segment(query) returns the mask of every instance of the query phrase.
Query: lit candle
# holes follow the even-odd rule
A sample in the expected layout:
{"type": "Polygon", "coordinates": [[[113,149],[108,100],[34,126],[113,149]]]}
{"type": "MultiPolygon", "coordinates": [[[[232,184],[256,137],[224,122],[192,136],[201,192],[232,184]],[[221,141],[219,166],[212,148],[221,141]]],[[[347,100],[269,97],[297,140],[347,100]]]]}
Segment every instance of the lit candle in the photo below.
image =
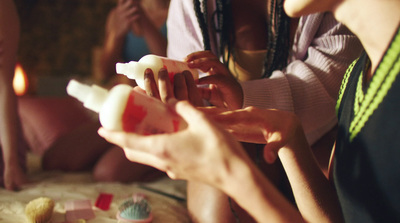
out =
{"type": "Polygon", "coordinates": [[[16,65],[15,72],[13,80],[13,87],[16,94],[16,95],[20,96],[24,95],[27,91],[28,87],[28,81],[27,76],[21,65],[18,62],[16,65]]]}

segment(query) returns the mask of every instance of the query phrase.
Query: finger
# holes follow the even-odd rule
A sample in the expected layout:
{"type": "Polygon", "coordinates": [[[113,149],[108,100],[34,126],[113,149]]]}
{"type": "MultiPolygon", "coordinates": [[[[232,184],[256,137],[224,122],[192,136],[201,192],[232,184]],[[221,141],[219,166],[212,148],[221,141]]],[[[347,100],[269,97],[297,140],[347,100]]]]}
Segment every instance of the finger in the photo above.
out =
{"type": "Polygon", "coordinates": [[[207,119],[205,114],[197,109],[187,101],[178,101],[175,105],[174,104],[176,112],[188,123],[188,125],[192,124],[196,126],[198,128],[202,128],[199,126],[203,125],[207,125],[208,119],[207,119]]]}
{"type": "Polygon", "coordinates": [[[273,145],[269,144],[266,144],[264,148],[263,154],[264,158],[265,159],[267,163],[271,164],[275,162],[278,156],[276,151],[274,150],[273,145]]]}
{"type": "Polygon", "coordinates": [[[206,114],[211,116],[215,115],[219,115],[220,114],[228,111],[227,108],[223,108],[212,106],[205,106],[207,107],[202,107],[196,108],[200,111],[201,111],[206,114]]]}
{"type": "Polygon", "coordinates": [[[239,110],[227,111],[226,111],[214,116],[214,119],[220,123],[226,125],[234,125],[238,124],[251,125],[259,125],[261,120],[256,116],[251,114],[248,110],[244,109],[237,109],[239,110]]]}
{"type": "Polygon", "coordinates": [[[217,57],[210,51],[197,51],[199,52],[195,52],[188,55],[186,57],[184,60],[187,62],[189,62],[197,59],[204,58],[210,58],[217,57]]]}
{"type": "Polygon", "coordinates": [[[176,99],[181,100],[189,100],[188,93],[187,84],[186,86],[185,76],[181,73],[177,73],[179,74],[175,74],[174,79],[174,92],[176,99]]]}
{"type": "Polygon", "coordinates": [[[163,102],[166,103],[170,98],[174,98],[173,88],[171,84],[167,70],[165,68],[161,68],[159,72],[158,84],[159,88],[160,97],[163,102]]]}
{"type": "Polygon", "coordinates": [[[202,85],[207,85],[212,84],[220,86],[225,86],[228,80],[229,80],[225,75],[215,74],[216,75],[205,76],[201,78],[197,81],[197,84],[202,85]]]}
{"type": "Polygon", "coordinates": [[[141,8],[138,6],[130,5],[128,9],[127,7],[124,12],[123,10],[123,15],[126,19],[130,21],[134,21],[140,18],[141,16],[141,8]]]}
{"type": "Polygon", "coordinates": [[[118,0],[118,5],[122,5],[126,0],[118,0]]]}
{"type": "Polygon", "coordinates": [[[214,73],[223,72],[225,75],[227,70],[224,64],[221,63],[218,58],[201,58],[199,59],[193,60],[188,63],[188,66],[191,68],[198,69],[202,71],[203,72],[212,72],[212,74],[214,73]]]}
{"type": "Polygon", "coordinates": [[[153,71],[149,68],[145,70],[144,79],[144,87],[147,95],[148,95],[155,98],[160,99],[160,97],[157,85],[155,80],[153,71]]]}
{"type": "Polygon", "coordinates": [[[223,99],[220,91],[216,85],[209,85],[209,87],[207,88],[198,88],[199,91],[202,98],[210,103],[215,106],[220,107],[226,108],[227,106],[223,99]]]}
{"type": "Polygon", "coordinates": [[[137,134],[133,133],[129,133],[121,131],[113,131],[107,130],[102,127],[98,129],[98,134],[109,142],[114,144],[122,148],[128,148],[134,151],[141,151],[146,153],[161,154],[163,153],[158,150],[162,150],[166,146],[164,142],[168,142],[166,138],[170,134],[164,134],[152,135],[151,137],[137,134]]]}
{"type": "Polygon", "coordinates": [[[145,90],[138,86],[133,87],[133,90],[139,92],[140,93],[147,94],[145,90]]]}
{"type": "Polygon", "coordinates": [[[198,90],[201,97],[202,98],[208,101],[211,99],[211,90],[209,88],[205,87],[199,87],[198,90]]]}
{"type": "Polygon", "coordinates": [[[118,5],[121,9],[125,11],[132,7],[133,6],[133,2],[130,0],[121,0],[117,3],[119,3],[118,5]]]}
{"type": "Polygon", "coordinates": [[[193,105],[198,106],[203,106],[203,102],[195,81],[192,75],[189,71],[184,71],[183,74],[186,84],[187,88],[187,92],[189,100],[193,105]]]}
{"type": "Polygon", "coordinates": [[[114,144],[122,148],[128,147],[129,149],[131,146],[135,146],[138,144],[134,144],[133,140],[137,140],[141,142],[144,142],[138,134],[128,133],[120,131],[111,131],[102,127],[98,129],[98,134],[109,142],[114,144]]]}
{"type": "Polygon", "coordinates": [[[151,166],[165,172],[166,170],[166,165],[164,160],[159,158],[152,154],[145,152],[141,151],[137,151],[127,148],[122,148],[124,151],[125,155],[129,161],[140,163],[142,164],[151,166]]]}

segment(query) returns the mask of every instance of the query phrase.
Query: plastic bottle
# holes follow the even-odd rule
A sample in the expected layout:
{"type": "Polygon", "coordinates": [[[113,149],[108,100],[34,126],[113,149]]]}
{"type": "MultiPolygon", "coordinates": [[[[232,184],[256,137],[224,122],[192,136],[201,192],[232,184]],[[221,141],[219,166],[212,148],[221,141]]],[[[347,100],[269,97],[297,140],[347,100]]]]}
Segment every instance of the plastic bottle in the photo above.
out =
{"type": "Polygon", "coordinates": [[[173,77],[176,73],[180,73],[186,70],[190,71],[192,74],[194,79],[196,80],[200,77],[197,69],[193,69],[189,68],[186,62],[174,60],[168,58],[150,54],[145,56],[144,56],[138,61],[133,61],[126,63],[116,63],[116,73],[121,74],[127,75],[126,76],[131,79],[135,79],[136,83],[144,90],[144,71],[148,68],[152,69],[156,81],[158,78],[158,71],[162,68],[166,68],[168,72],[170,80],[173,81],[173,77]]]}
{"type": "Polygon", "coordinates": [[[75,80],[71,80],[67,87],[67,93],[84,103],[84,107],[99,113],[99,119],[102,126],[107,129],[129,132],[133,132],[145,135],[175,132],[181,130],[187,126],[186,122],[174,111],[160,101],[145,94],[133,90],[131,86],[124,84],[115,85],[110,91],[96,85],[90,85],[83,84],[75,80]]]}

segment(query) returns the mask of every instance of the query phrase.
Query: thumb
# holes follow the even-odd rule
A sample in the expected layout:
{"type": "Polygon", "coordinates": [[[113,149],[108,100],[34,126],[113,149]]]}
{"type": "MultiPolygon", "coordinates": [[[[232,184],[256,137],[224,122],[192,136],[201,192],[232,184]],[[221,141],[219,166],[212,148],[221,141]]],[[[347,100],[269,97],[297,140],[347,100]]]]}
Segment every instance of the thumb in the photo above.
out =
{"type": "Polygon", "coordinates": [[[278,154],[277,156],[277,151],[275,151],[273,143],[267,143],[264,147],[264,151],[263,153],[265,161],[270,164],[274,163],[276,161],[278,154]]]}
{"type": "Polygon", "coordinates": [[[187,101],[176,101],[174,105],[176,111],[188,124],[190,123],[194,123],[201,124],[204,122],[204,118],[205,114],[192,105],[187,101]]]}

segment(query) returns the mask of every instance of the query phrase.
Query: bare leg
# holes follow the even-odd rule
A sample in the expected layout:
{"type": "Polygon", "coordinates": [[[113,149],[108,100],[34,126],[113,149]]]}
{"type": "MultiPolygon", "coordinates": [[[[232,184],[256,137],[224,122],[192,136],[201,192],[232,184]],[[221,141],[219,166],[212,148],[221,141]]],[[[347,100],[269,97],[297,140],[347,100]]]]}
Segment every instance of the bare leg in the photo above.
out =
{"type": "Polygon", "coordinates": [[[97,161],[112,145],[106,141],[97,134],[97,130],[99,127],[99,123],[89,122],[66,134],[57,139],[43,155],[42,163],[43,169],[48,170],[79,171],[86,170],[90,170],[97,161]]]}
{"type": "MultiPolygon", "coordinates": [[[[231,205],[227,195],[216,189],[207,185],[194,182],[188,182],[188,208],[193,222],[222,223],[226,223],[237,222],[236,217],[242,222],[250,223],[255,222],[249,214],[241,208],[231,199],[231,205]]],[[[281,179],[280,162],[272,165],[266,163],[261,154],[256,151],[263,148],[254,144],[243,143],[243,146],[247,149],[248,153],[273,183],[277,185],[280,184],[281,179]]]]}
{"type": "Polygon", "coordinates": [[[93,175],[94,179],[98,181],[113,182],[124,182],[126,183],[136,181],[142,182],[155,180],[163,176],[167,176],[164,173],[152,167],[129,161],[125,156],[123,150],[119,148],[114,146],[106,151],[100,159],[96,164],[93,169],[93,175]]]}

